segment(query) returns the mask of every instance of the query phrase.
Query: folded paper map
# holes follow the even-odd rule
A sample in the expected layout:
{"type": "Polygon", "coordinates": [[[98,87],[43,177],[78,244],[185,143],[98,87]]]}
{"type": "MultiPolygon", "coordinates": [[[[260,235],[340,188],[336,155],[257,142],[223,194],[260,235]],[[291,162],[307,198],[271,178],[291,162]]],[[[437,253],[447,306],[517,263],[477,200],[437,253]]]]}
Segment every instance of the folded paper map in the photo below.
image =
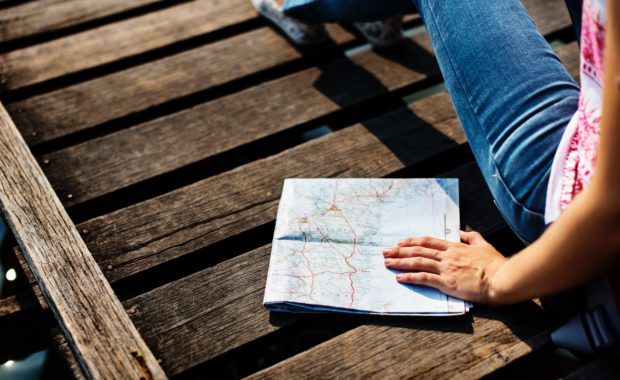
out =
{"type": "Polygon", "coordinates": [[[470,304],[446,295],[435,289],[398,283],[395,279],[397,271],[385,268],[382,249],[394,246],[402,238],[427,235],[451,241],[459,241],[458,179],[286,179],[284,185],[278,211],[263,305],[270,310],[289,312],[324,312],[328,311],[373,314],[408,315],[450,315],[463,314],[469,310],[470,304]]]}

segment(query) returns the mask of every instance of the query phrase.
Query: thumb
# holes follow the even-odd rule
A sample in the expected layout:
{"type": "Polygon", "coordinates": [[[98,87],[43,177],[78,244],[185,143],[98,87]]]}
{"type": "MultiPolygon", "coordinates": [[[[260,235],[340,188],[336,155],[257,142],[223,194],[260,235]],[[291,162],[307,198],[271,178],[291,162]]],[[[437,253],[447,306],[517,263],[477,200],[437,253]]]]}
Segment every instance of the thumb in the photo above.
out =
{"type": "Polygon", "coordinates": [[[481,234],[475,231],[465,232],[467,231],[460,231],[460,236],[461,242],[462,242],[469,245],[482,246],[488,244],[486,240],[483,238],[481,234]]]}

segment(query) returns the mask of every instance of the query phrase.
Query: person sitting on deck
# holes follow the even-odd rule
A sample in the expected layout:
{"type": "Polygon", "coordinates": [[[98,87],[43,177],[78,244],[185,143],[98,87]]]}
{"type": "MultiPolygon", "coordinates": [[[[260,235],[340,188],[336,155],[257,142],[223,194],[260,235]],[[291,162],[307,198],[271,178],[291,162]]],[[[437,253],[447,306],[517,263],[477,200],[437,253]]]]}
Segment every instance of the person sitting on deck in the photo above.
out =
{"type": "Polygon", "coordinates": [[[603,274],[616,264],[620,249],[620,41],[620,1],[584,0],[581,22],[581,89],[574,81],[556,56],[518,0],[487,1],[437,0],[286,0],[283,5],[270,0],[252,0],[261,13],[267,8],[280,14],[271,20],[284,19],[299,26],[296,31],[330,22],[366,22],[408,12],[415,6],[426,26],[446,85],[477,162],[499,209],[514,232],[529,245],[508,259],[475,232],[461,232],[461,244],[426,237],[405,239],[384,252],[386,266],[406,271],[397,275],[397,281],[434,287],[449,295],[484,304],[508,304],[561,292],[587,282],[603,274]]]}

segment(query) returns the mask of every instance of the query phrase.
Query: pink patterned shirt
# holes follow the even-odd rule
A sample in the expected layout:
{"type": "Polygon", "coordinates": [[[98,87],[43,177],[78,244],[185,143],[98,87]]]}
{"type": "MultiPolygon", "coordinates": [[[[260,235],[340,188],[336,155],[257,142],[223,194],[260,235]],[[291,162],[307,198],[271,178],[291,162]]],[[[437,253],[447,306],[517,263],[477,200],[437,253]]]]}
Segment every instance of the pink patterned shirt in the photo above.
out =
{"type": "Polygon", "coordinates": [[[581,89],[578,109],[566,128],[553,162],[547,193],[545,219],[548,224],[557,219],[561,213],[577,194],[587,186],[591,178],[598,155],[600,124],[602,101],[603,60],[605,44],[605,0],[585,0],[583,5],[581,41],[581,61],[580,71],[581,89]]]}

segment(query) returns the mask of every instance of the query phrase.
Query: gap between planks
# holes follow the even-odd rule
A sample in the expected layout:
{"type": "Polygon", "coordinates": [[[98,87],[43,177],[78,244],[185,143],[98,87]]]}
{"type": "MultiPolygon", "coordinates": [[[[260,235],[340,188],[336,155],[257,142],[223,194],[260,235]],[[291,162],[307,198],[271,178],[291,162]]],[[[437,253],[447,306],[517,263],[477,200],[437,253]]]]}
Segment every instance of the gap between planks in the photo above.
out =
{"type": "Polygon", "coordinates": [[[79,224],[79,229],[87,232],[84,237],[89,247],[111,281],[115,281],[188,253],[196,251],[221,240],[273,220],[282,178],[294,176],[320,177],[325,176],[383,176],[425,159],[435,156],[464,143],[465,139],[447,94],[443,93],[413,103],[407,108],[402,108],[363,123],[305,143],[274,156],[253,162],[151,199],[79,224]]]}
{"type": "Polygon", "coordinates": [[[83,27],[94,22],[102,23],[109,20],[111,16],[117,16],[126,14],[149,7],[144,6],[151,5],[168,6],[173,5],[175,1],[161,0],[128,0],[124,1],[110,0],[99,0],[95,2],[88,0],[37,0],[39,1],[22,2],[0,12],[0,45],[4,46],[8,43],[29,40],[38,36],[46,38],[68,29],[73,30],[77,27],[83,27]]]}
{"type": "MultiPolygon", "coordinates": [[[[128,310],[129,309],[131,314],[134,315],[134,318],[137,318],[138,313],[140,313],[140,310],[138,309],[132,309],[132,307],[130,306],[128,306],[128,310]]],[[[434,100],[434,103],[436,103],[436,99],[432,99],[434,100]]],[[[488,219],[486,218],[484,219],[488,221],[488,219]]],[[[444,97],[446,95],[444,94],[443,94],[444,97]]],[[[326,138],[329,137],[328,135],[326,138]]],[[[441,96],[443,96],[442,95],[438,95],[441,96]]],[[[437,112],[432,112],[435,113],[437,112]]],[[[333,136],[332,134],[331,136],[333,136]]],[[[449,117],[448,118],[449,120],[449,117]]],[[[490,205],[490,202],[489,203],[490,205]]]]}
{"type": "MultiPolygon", "coordinates": [[[[163,365],[170,374],[178,373],[287,326],[296,321],[292,319],[284,320],[275,325],[271,321],[268,312],[262,308],[261,303],[268,263],[270,244],[172,282],[122,303],[151,348],[161,359],[163,365]],[[242,289],[238,288],[241,283],[249,284],[242,289]]],[[[460,178],[463,201],[462,209],[463,221],[485,233],[492,233],[505,225],[494,206],[482,179],[473,162],[441,175],[460,178]]]]}
{"type": "MultiPolygon", "coordinates": [[[[367,52],[351,61],[341,59],[321,67],[311,69],[210,102],[93,140],[40,157],[47,175],[67,206],[71,206],[126,187],[173,170],[189,165],[250,142],[289,129],[340,109],[350,107],[380,95],[439,75],[438,70],[434,64],[429,64],[421,71],[411,70],[371,52],[367,52]],[[335,78],[342,77],[344,72],[350,73],[347,83],[334,82],[335,78]],[[321,89],[319,84],[328,79],[332,86],[329,90],[321,89]],[[265,98],[271,99],[268,104],[263,103],[265,98]],[[287,107],[281,107],[285,103],[292,105],[287,107]],[[171,149],[178,146],[186,149],[171,149]],[[215,146],[211,141],[219,141],[215,146]],[[117,154],[109,154],[114,149],[117,154]],[[221,128],[226,123],[228,128],[221,128]]],[[[430,57],[430,47],[425,35],[414,37],[414,45],[424,48],[410,53],[410,59],[424,51],[430,57]]],[[[119,108],[111,105],[100,105],[104,108],[119,108]]]]}
{"type": "Polygon", "coordinates": [[[90,68],[160,47],[256,17],[256,14],[249,1],[241,0],[222,1],[214,0],[197,0],[107,25],[4,54],[0,58],[0,77],[6,81],[3,90],[12,90],[66,74],[90,68]]]}
{"type": "MultiPolygon", "coordinates": [[[[404,68],[401,62],[394,62],[372,52],[366,52],[350,61],[343,59],[280,79],[118,132],[40,157],[47,175],[66,206],[74,205],[200,161],[258,139],[263,138],[344,108],[350,107],[375,97],[439,75],[434,63],[412,70],[404,68]],[[347,83],[327,89],[320,89],[320,83],[327,80],[333,85],[335,78],[347,76],[347,83]],[[281,107],[282,102],[301,106],[281,107]],[[265,106],[264,98],[270,98],[270,102],[265,106]],[[185,149],[171,149],[182,145],[185,149]],[[227,129],[220,128],[225,122],[227,129]],[[118,154],[109,154],[114,149],[118,154]],[[215,146],[211,141],[219,141],[215,146]]],[[[423,52],[432,60],[429,43],[425,34],[414,37],[412,46],[416,46],[405,61],[412,60],[423,52]]],[[[119,110],[123,104],[130,109],[132,102],[116,95],[113,100],[122,104],[96,104],[90,107],[119,110]]],[[[53,131],[47,120],[36,123],[53,131]]],[[[63,122],[71,121],[63,107],[63,122]]],[[[95,115],[111,115],[98,111],[95,115]]],[[[407,51],[410,45],[401,47],[407,51]]],[[[170,88],[163,82],[162,88],[170,88]]],[[[139,97],[139,103],[146,97],[139,97]]]]}
{"type": "MultiPolygon", "coordinates": [[[[299,57],[299,53],[268,27],[256,30],[143,65],[138,66],[73,86],[37,96],[8,106],[28,142],[34,144],[101,124],[139,110],[143,110],[176,97],[182,96],[251,73],[238,70],[246,60],[255,67],[252,72],[299,57]],[[205,68],[195,62],[209,62],[215,58],[220,64],[216,66],[209,65],[205,68]],[[110,102],[109,96],[100,95],[113,92],[115,101],[110,102]],[[140,86],[127,86],[127,82],[140,84],[140,86]],[[238,49],[239,44],[246,45],[246,49],[238,49]],[[103,108],[109,110],[105,114],[98,111],[103,108]],[[187,70],[188,76],[180,75],[187,70]],[[239,58],[234,55],[245,54],[239,58]],[[267,59],[271,54],[276,57],[267,59]],[[142,96],[135,96],[138,91],[142,96]]],[[[542,3],[532,0],[527,0],[526,5],[545,35],[571,24],[560,0],[542,3]]],[[[341,43],[352,40],[352,36],[337,28],[333,28],[336,32],[336,42],[341,43]]],[[[237,7],[248,7],[250,2],[242,1],[227,11],[242,13],[237,7]]],[[[15,73],[9,63],[4,63],[8,82],[15,73]]],[[[215,23],[224,16],[215,10],[211,21],[215,23]]],[[[59,58],[53,61],[67,65],[67,59],[59,58]]],[[[71,59],[72,64],[82,63],[84,59],[71,59]]],[[[25,65],[30,59],[25,57],[18,62],[25,65]]],[[[61,57],[76,56],[68,52],[63,52],[61,57]]],[[[9,59],[0,55],[0,69],[3,61],[9,59]]],[[[139,24],[141,20],[128,20],[139,24]]],[[[180,30],[191,29],[189,25],[180,30]]],[[[162,11],[171,11],[179,6],[162,11]]]]}
{"type": "MultiPolygon", "coordinates": [[[[260,81],[262,75],[276,75],[268,72],[286,65],[307,64],[312,60],[303,60],[302,56],[318,57],[318,53],[310,54],[303,53],[294,48],[282,37],[266,26],[260,28],[133,67],[15,102],[11,102],[7,105],[29,144],[49,143],[54,140],[74,136],[79,132],[83,134],[90,130],[105,132],[111,122],[118,124],[123,120],[157,106],[169,106],[182,99],[184,103],[175,107],[186,107],[194,101],[190,97],[200,98],[227,86],[244,77],[255,76],[260,81]],[[97,112],[102,108],[109,109],[108,113],[97,112]],[[59,101],[65,106],[61,112],[59,101]],[[114,96],[101,96],[101,94],[114,94],[114,96]],[[62,112],[66,118],[59,117],[62,112]]],[[[337,42],[340,46],[353,40],[354,36],[339,28],[333,28],[339,32],[337,42]]],[[[323,52],[338,50],[334,47],[323,52]]]]}
{"type": "MultiPolygon", "coordinates": [[[[208,158],[259,139],[267,137],[340,110],[346,109],[390,92],[431,78],[440,79],[439,70],[433,60],[427,38],[425,33],[414,39],[413,45],[403,45],[407,59],[421,58],[429,62],[424,68],[408,69],[399,62],[394,62],[373,52],[367,52],[350,60],[344,58],[279,79],[139,125],[96,139],[39,157],[39,161],[45,163],[44,170],[66,206],[71,206],[208,158]],[[320,87],[323,82],[328,88],[320,87]]],[[[122,96],[113,100],[122,101],[122,96]]],[[[166,80],[160,86],[166,87],[166,80]]]]}

